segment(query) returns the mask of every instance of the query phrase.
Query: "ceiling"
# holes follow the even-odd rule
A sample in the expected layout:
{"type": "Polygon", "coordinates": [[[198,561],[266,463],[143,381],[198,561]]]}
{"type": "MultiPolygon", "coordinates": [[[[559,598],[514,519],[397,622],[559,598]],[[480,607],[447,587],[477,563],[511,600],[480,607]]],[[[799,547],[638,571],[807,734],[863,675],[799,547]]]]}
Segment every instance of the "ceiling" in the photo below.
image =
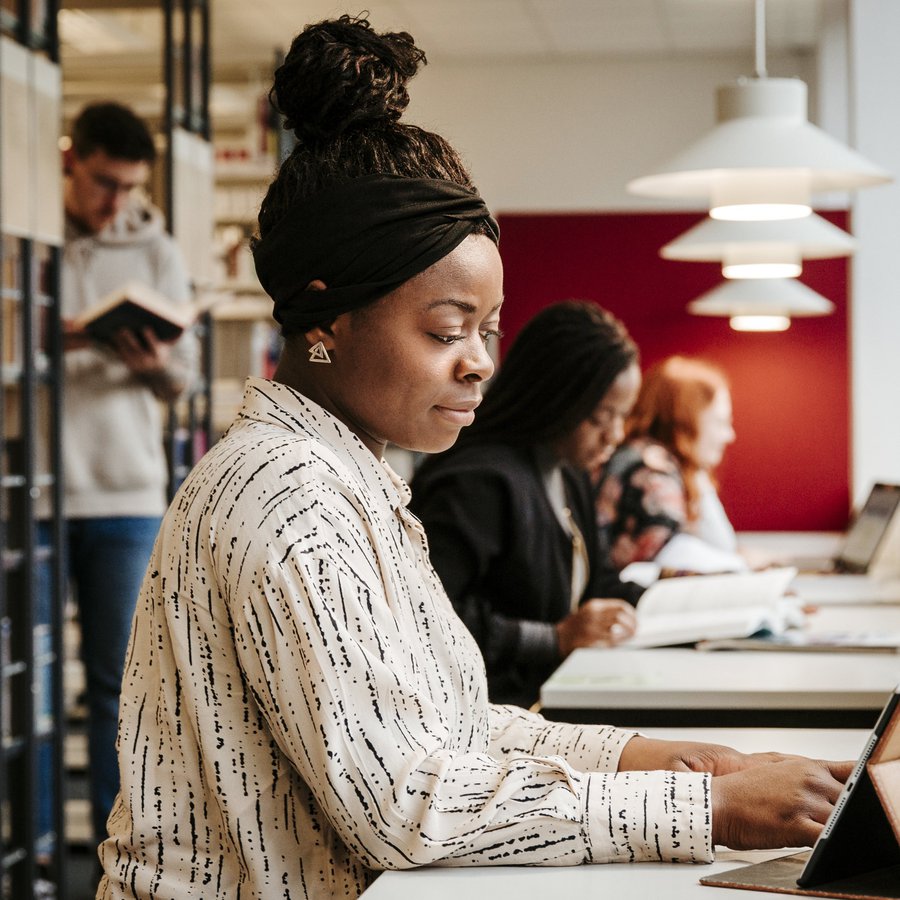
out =
{"type": "MultiPolygon", "coordinates": [[[[753,52],[754,0],[370,0],[370,20],[378,29],[408,30],[434,60],[587,57],[753,52]]],[[[241,66],[268,65],[276,50],[287,50],[291,37],[307,23],[357,10],[356,6],[325,0],[210,0],[214,68],[225,71],[241,66]]],[[[64,31],[64,60],[80,69],[96,63],[89,58],[103,55],[139,62],[142,55],[154,56],[162,21],[158,3],[141,0],[65,0],[63,13],[76,23],[64,31]]],[[[815,45],[825,0],[770,0],[765,4],[768,50],[803,50],[815,45]]]]}
{"type": "MultiPolygon", "coordinates": [[[[743,54],[752,67],[755,0],[368,0],[369,18],[378,30],[409,30],[431,61],[589,59],[692,54],[743,54]]],[[[154,0],[65,0],[60,20],[64,89],[73,104],[109,94],[111,82],[138,109],[142,102],[160,104],[162,99],[160,51],[163,15],[154,0]]],[[[358,5],[321,0],[210,0],[213,72],[216,85],[269,81],[276,53],[287,51],[292,37],[307,23],[359,10],[358,5]]],[[[766,0],[766,52],[804,52],[815,48],[826,4],[837,0],[766,0]]]]}
{"type": "MultiPolygon", "coordinates": [[[[739,51],[752,47],[754,3],[750,0],[373,0],[369,5],[373,24],[380,29],[408,30],[433,59],[532,57],[542,58],[739,51]]],[[[234,52],[270,55],[273,47],[283,47],[303,24],[357,9],[327,0],[254,0],[213,0],[214,34],[220,57],[234,52]]],[[[767,13],[770,46],[806,46],[814,41],[820,15],[821,0],[768,0],[767,13]]]]}

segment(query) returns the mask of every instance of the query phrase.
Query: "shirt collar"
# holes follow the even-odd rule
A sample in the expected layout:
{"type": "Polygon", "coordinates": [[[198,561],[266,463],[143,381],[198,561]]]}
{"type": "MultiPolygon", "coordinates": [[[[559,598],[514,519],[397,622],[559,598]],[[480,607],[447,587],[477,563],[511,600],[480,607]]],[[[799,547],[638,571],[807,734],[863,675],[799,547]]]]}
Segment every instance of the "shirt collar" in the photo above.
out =
{"type": "Polygon", "coordinates": [[[242,404],[237,420],[252,420],[276,426],[323,442],[353,471],[357,472],[364,485],[371,491],[382,494],[393,509],[406,508],[411,498],[411,492],[405,481],[382,459],[378,459],[347,426],[322,407],[287,385],[251,375],[245,382],[242,404]]]}

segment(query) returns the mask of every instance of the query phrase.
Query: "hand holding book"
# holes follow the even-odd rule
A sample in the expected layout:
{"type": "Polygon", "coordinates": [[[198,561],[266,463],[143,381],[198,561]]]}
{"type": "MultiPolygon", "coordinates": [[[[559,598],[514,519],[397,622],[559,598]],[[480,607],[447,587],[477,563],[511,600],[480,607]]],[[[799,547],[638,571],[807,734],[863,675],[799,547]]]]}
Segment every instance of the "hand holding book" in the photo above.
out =
{"type": "Polygon", "coordinates": [[[165,296],[139,281],[130,281],[109,294],[71,321],[72,335],[80,331],[86,333],[94,341],[115,345],[117,336],[124,328],[135,335],[137,340],[147,343],[143,336],[146,329],[150,329],[158,342],[168,343],[174,341],[194,322],[193,308],[189,304],[177,305],[165,296]]]}

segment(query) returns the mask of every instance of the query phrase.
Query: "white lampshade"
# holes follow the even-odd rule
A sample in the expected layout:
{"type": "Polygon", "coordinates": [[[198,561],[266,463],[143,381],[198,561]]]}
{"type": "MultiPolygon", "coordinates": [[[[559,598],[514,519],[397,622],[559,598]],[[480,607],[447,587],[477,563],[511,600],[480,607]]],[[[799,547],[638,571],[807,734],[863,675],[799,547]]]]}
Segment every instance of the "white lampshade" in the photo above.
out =
{"type": "Polygon", "coordinates": [[[799,317],[827,315],[834,310],[833,303],[794,278],[775,278],[771,279],[733,279],[724,282],[688,304],[688,312],[697,315],[735,317],[757,316],[776,317],[799,317]]]}
{"type": "Polygon", "coordinates": [[[701,198],[706,201],[714,218],[755,219],[798,218],[809,214],[812,193],[859,188],[891,181],[891,175],[807,121],[807,87],[798,79],[761,77],[719,87],[717,94],[717,126],[653,173],[630,181],[627,190],[639,195],[669,198],[701,198]]]}
{"type": "Polygon", "coordinates": [[[818,215],[814,214],[801,219],[766,221],[730,221],[707,218],[661,248],[660,255],[667,259],[686,261],[722,262],[723,275],[728,278],[762,278],[795,277],[802,271],[802,260],[846,256],[854,252],[857,245],[854,238],[818,215]]]}

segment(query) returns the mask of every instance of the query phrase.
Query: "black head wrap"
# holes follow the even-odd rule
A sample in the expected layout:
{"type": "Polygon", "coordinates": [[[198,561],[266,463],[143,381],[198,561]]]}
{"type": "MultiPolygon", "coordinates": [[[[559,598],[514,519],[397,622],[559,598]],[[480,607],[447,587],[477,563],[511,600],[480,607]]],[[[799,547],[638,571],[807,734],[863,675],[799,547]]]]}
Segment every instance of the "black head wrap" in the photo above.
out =
{"type": "Polygon", "coordinates": [[[256,268],[261,284],[274,301],[274,316],[287,335],[332,321],[342,313],[359,308],[383,296],[453,251],[481,223],[487,224],[488,236],[498,243],[499,227],[477,192],[446,180],[408,178],[390,175],[365,176],[322,191],[297,204],[265,237],[257,241],[253,251],[256,268]],[[305,290],[315,278],[325,283],[325,291],[305,290]]]}

